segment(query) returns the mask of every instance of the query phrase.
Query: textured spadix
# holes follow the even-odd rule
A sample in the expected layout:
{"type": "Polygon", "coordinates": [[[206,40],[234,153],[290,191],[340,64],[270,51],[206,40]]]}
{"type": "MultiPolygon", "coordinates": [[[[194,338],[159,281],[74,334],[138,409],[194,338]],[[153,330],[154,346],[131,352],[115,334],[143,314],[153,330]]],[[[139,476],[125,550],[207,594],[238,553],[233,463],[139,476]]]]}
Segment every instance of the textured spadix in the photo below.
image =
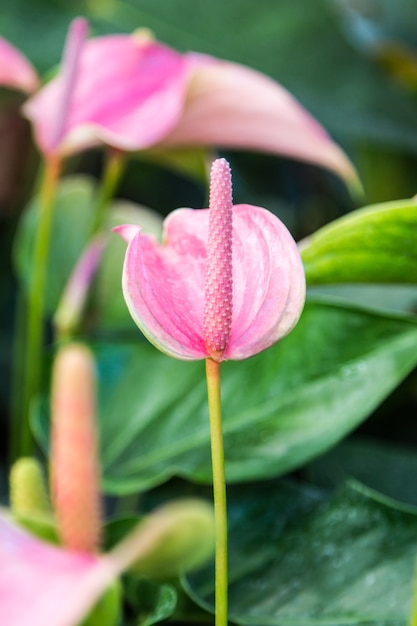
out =
{"type": "Polygon", "coordinates": [[[162,244],[133,225],[120,226],[115,230],[129,242],[123,272],[123,290],[126,302],[133,318],[141,330],[154,345],[167,354],[185,360],[203,359],[210,356],[219,360],[230,359],[244,359],[267,348],[289,332],[298,320],[303,307],[305,295],[305,282],[303,268],[295,242],[285,226],[276,216],[261,207],[243,204],[233,206],[233,225],[231,230],[232,258],[232,304],[231,321],[226,343],[216,356],[216,347],[207,345],[207,333],[204,329],[205,311],[209,305],[205,299],[210,296],[205,287],[207,283],[208,235],[209,231],[210,209],[177,209],[164,221],[164,236],[162,244]]]}

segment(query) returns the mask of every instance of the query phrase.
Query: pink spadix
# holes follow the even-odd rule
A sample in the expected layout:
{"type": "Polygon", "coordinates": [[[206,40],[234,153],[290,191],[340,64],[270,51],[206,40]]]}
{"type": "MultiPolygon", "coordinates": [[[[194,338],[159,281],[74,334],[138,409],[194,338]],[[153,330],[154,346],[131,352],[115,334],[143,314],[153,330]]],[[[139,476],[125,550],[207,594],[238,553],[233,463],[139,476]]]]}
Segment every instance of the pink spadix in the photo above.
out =
{"type": "Polygon", "coordinates": [[[227,163],[222,160],[215,162],[212,168],[210,209],[179,209],[170,214],[164,222],[163,244],[144,233],[136,225],[124,225],[115,229],[128,243],[123,272],[123,291],[127,305],[135,322],[150,341],[163,352],[180,359],[195,360],[210,357],[219,361],[230,359],[244,359],[269,347],[289,332],[299,319],[305,299],[305,281],[303,268],[296,244],[286,227],[277,217],[264,208],[246,204],[232,205],[230,176],[227,163]]]}
{"type": "Polygon", "coordinates": [[[208,351],[212,353],[213,358],[219,359],[226,348],[229,340],[232,324],[233,298],[232,226],[233,210],[231,174],[230,167],[225,159],[218,159],[213,164],[211,172],[210,205],[210,212],[205,283],[203,331],[204,341],[208,351]]]}

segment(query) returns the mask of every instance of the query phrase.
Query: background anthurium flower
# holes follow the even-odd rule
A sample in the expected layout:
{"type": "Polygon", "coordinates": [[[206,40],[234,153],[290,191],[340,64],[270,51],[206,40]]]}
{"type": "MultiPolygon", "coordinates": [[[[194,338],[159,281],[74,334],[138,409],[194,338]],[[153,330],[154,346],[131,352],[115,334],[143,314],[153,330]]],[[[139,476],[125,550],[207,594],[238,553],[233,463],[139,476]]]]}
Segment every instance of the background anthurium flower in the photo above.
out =
{"type": "Polygon", "coordinates": [[[177,209],[165,219],[162,244],[133,225],[123,225],[115,229],[128,243],[123,272],[123,291],[127,305],[134,320],[148,339],[163,352],[180,359],[191,360],[213,357],[217,360],[246,358],[267,348],[289,332],[298,320],[304,304],[305,292],[304,272],[296,244],[286,227],[277,217],[264,208],[244,204],[232,206],[228,164],[223,158],[213,163],[210,209],[177,209]],[[224,293],[229,300],[225,305],[226,317],[231,315],[230,324],[226,321],[226,339],[220,349],[221,354],[215,354],[208,344],[205,326],[205,314],[207,310],[206,283],[206,269],[211,267],[208,258],[214,256],[213,276],[217,273],[215,255],[228,256],[229,250],[223,252],[215,240],[208,246],[210,213],[219,211],[218,231],[222,234],[231,218],[231,277],[219,277],[219,293],[224,293]]]}
{"type": "Polygon", "coordinates": [[[66,112],[64,130],[58,141],[52,124],[65,87],[65,59],[58,75],[26,103],[24,112],[33,123],[37,143],[45,154],[58,153],[65,155],[102,142],[123,150],[132,151],[174,146],[207,145],[234,148],[243,148],[289,156],[329,168],[348,180],[354,180],[356,176],[348,159],[323,129],[284,88],[262,74],[240,65],[193,53],[182,54],[152,39],[147,31],[138,31],[130,35],[110,35],[89,40],[83,45],[66,112]]]}
{"type": "Polygon", "coordinates": [[[25,104],[24,110],[27,117],[33,121],[36,139],[41,150],[47,154],[54,152],[66,154],[103,142],[123,150],[139,150],[155,144],[173,127],[181,115],[188,76],[188,69],[186,57],[152,40],[146,32],[139,31],[131,35],[111,35],[89,40],[83,47],[80,56],[77,75],[74,79],[65,125],[65,131],[57,144],[55,140],[51,119],[64,85],[64,66],[58,76],[50,82],[25,104]]]}
{"type": "Polygon", "coordinates": [[[36,89],[38,85],[38,78],[36,72],[30,63],[13,45],[0,36],[0,85],[2,85],[30,93],[36,89]]]}
{"type": "Polygon", "coordinates": [[[149,515],[126,537],[105,555],[97,555],[61,548],[42,541],[23,530],[11,521],[5,512],[0,512],[0,623],[9,626],[76,626],[88,614],[102,595],[123,572],[132,566],[140,576],[152,575],[154,567],[163,576],[167,570],[171,576],[195,567],[210,557],[213,549],[213,508],[205,501],[189,499],[173,502],[162,506],[149,515]],[[173,571],[174,561],[179,569],[173,571]],[[184,542],[184,528],[187,538],[184,542]]]}
{"type": "Polygon", "coordinates": [[[10,626],[25,626],[29,623],[33,626],[70,626],[79,623],[100,596],[113,581],[118,572],[109,558],[74,552],[66,551],[41,541],[22,530],[2,515],[0,519],[0,623],[10,626]]]}

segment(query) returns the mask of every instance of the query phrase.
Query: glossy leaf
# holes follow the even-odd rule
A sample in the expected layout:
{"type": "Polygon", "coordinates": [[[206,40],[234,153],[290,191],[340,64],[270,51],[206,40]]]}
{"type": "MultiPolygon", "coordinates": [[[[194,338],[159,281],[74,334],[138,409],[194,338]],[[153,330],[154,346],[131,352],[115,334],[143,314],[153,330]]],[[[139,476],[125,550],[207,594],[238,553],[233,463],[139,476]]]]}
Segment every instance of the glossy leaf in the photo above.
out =
{"type": "MultiPolygon", "coordinates": [[[[230,523],[230,621],[242,625],[273,626],[341,624],[392,626],[406,623],[409,617],[417,533],[417,510],[409,511],[397,509],[390,501],[376,498],[358,484],[347,485],[325,501],[317,503],[309,492],[296,487],[293,491],[278,482],[245,487],[244,495],[233,487],[229,489],[230,523]]],[[[212,611],[213,573],[208,569],[190,578],[186,588],[200,605],[212,611]]]]}
{"type": "Polygon", "coordinates": [[[129,604],[133,613],[137,616],[135,626],[150,626],[171,617],[175,610],[177,605],[177,592],[173,585],[161,584],[145,579],[135,579],[128,577],[125,582],[125,594],[127,603],[129,604]]]}
{"type": "MultiPolygon", "coordinates": [[[[48,312],[54,311],[67,281],[89,238],[92,224],[92,211],[95,190],[93,180],[84,176],[74,176],[63,180],[59,185],[56,198],[50,248],[48,259],[46,300],[45,305],[48,312]]],[[[38,219],[39,206],[37,196],[28,207],[20,222],[15,242],[14,257],[17,273],[25,288],[29,291],[32,275],[32,252],[34,241],[34,235],[38,219]]]]}
{"type": "MultiPolygon", "coordinates": [[[[49,313],[55,311],[67,283],[80,256],[87,247],[91,233],[94,206],[97,191],[95,180],[86,176],[77,175],[64,178],[59,184],[56,199],[47,272],[46,308],[49,313]]],[[[126,220],[139,224],[147,231],[159,236],[162,221],[157,213],[133,203],[118,200],[113,203],[108,215],[108,225],[106,229],[109,236],[98,273],[96,290],[94,295],[96,306],[99,310],[98,323],[107,327],[135,328],[123,300],[121,286],[121,276],[125,247],[118,237],[111,232],[112,227],[126,220]]],[[[38,221],[38,203],[36,198],[27,208],[20,223],[15,242],[14,259],[18,276],[26,289],[30,289],[32,253],[35,229],[38,221]]]]}
{"type": "MultiPolygon", "coordinates": [[[[285,473],[328,449],[364,420],[417,363],[417,326],[406,320],[388,318],[367,313],[312,303],[307,305],[299,324],[290,336],[271,349],[242,363],[223,363],[222,380],[226,467],[229,482],[272,476],[285,473]]],[[[102,459],[105,489],[110,493],[131,493],[162,482],[176,474],[200,481],[211,482],[208,420],[203,363],[178,363],[145,344],[133,346],[99,348],[97,353],[102,381],[101,390],[102,459]]]]}
{"type": "Polygon", "coordinates": [[[415,488],[415,477],[417,473],[417,460],[415,452],[411,445],[407,446],[392,442],[374,440],[358,436],[343,442],[310,464],[306,469],[306,477],[314,483],[326,488],[333,488],[348,479],[356,479],[366,486],[405,505],[411,505],[417,507],[417,494],[415,488]]]}
{"type": "Polygon", "coordinates": [[[325,226],[300,244],[308,285],[328,283],[359,282],[376,283],[417,283],[417,203],[413,200],[380,204],[360,209],[325,226]]]}

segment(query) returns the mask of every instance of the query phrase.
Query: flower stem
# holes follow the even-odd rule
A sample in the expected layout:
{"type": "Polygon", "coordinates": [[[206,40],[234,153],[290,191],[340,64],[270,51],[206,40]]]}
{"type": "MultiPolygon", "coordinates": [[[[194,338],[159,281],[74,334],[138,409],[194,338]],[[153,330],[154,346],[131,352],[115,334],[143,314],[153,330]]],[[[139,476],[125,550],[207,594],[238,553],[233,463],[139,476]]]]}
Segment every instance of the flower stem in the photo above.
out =
{"type": "Polygon", "coordinates": [[[413,584],[412,605],[411,618],[409,624],[409,626],[417,626],[417,565],[415,565],[415,568],[413,584]]]}
{"type": "Polygon", "coordinates": [[[32,260],[33,274],[29,292],[27,323],[27,337],[25,360],[25,377],[23,409],[19,451],[19,455],[30,455],[33,444],[29,426],[29,417],[30,403],[39,391],[42,369],[43,320],[44,316],[44,303],[45,281],[53,212],[55,191],[60,169],[60,161],[58,157],[52,156],[46,160],[44,173],[40,191],[40,210],[38,227],[36,233],[32,260]]]}
{"type": "Polygon", "coordinates": [[[206,363],[206,370],[211,439],[214,505],[216,550],[215,551],[215,626],[226,626],[228,622],[228,576],[227,553],[227,516],[223,437],[222,428],[220,382],[220,363],[208,357],[206,363]]]}
{"type": "Polygon", "coordinates": [[[92,234],[93,235],[100,231],[105,221],[106,213],[109,203],[114,194],[123,172],[125,161],[125,157],[124,153],[118,150],[112,149],[108,153],[103,176],[101,185],[99,189],[97,200],[93,211],[92,234]]]}

